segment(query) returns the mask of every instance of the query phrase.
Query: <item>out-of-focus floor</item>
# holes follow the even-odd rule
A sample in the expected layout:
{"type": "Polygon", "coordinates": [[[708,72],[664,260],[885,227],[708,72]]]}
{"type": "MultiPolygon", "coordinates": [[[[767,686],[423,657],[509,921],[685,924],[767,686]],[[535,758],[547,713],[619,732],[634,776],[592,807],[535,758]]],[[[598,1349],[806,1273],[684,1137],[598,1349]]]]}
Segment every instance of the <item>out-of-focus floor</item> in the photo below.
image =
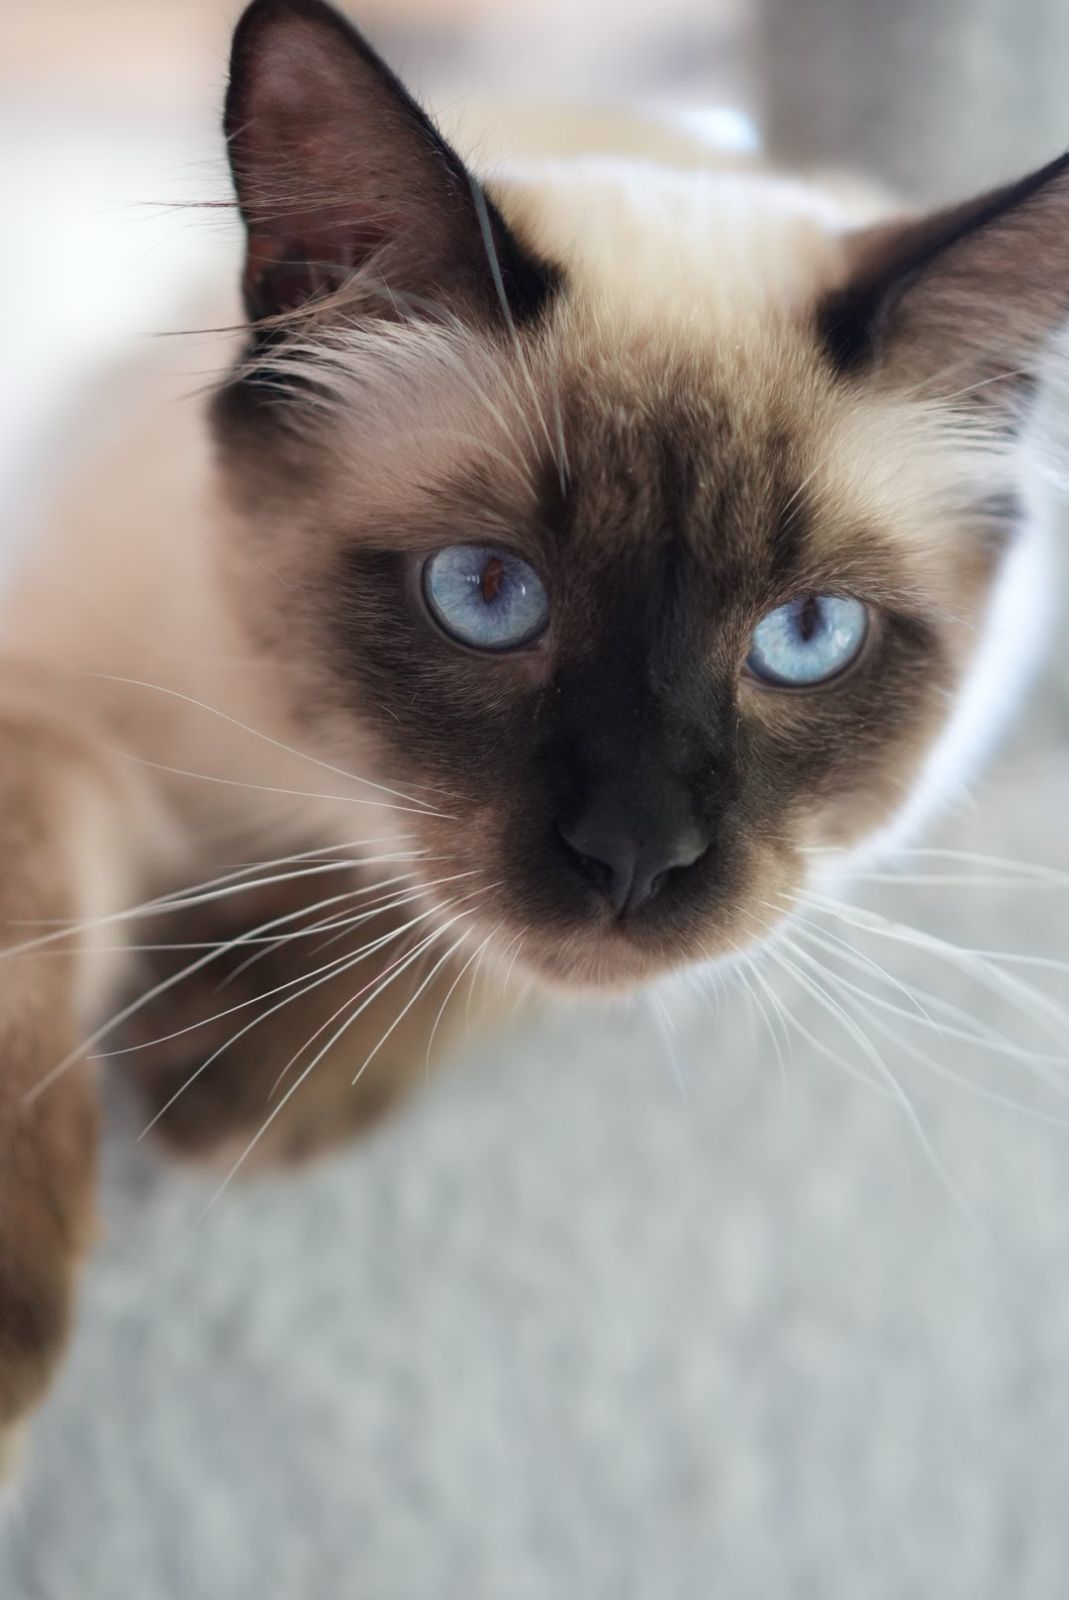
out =
{"type": "MultiPolygon", "coordinates": [[[[89,1276],[72,1361],[36,1429],[26,1474],[0,1525],[0,1594],[7,1600],[444,1600],[720,1600],[1062,1599],[1069,1562],[1069,1137],[1057,1123],[1069,1106],[1019,1059],[988,1056],[870,1007],[871,1038],[918,1111],[927,1149],[898,1103],[864,1087],[800,1033],[785,1050],[744,992],[680,1006],[668,1031],[658,1009],[557,1015],[474,1050],[372,1140],[302,1179],[233,1187],[205,1218],[203,1181],[155,1165],[122,1103],[114,1105],[105,1171],[106,1234],[89,1276]],[[942,1071],[1027,1104],[1051,1121],[1023,1116],[936,1075],[942,1071]]],[[[228,248],[227,234],[199,216],[132,205],[222,181],[210,124],[162,70],[139,104],[81,106],[72,89],[3,104],[3,217],[20,250],[22,316],[7,317],[0,489],[9,526],[63,456],[69,393],[122,334],[173,324],[173,307],[228,248]]],[[[940,839],[953,848],[1069,868],[1069,656],[1063,642],[999,761],[940,839]]],[[[1069,955],[1069,890],[901,885],[868,887],[860,901],[973,948],[1069,955]]],[[[1064,1046],[1015,1009],[1013,991],[898,943],[872,940],[863,949],[898,981],[934,990],[987,1026],[1053,1054],[1064,1046]]],[[[768,972],[804,1031],[861,1071],[877,1071],[827,1011],[768,972]]],[[[846,966],[843,975],[909,1013],[901,991],[846,966]]],[[[1065,980],[1029,967],[1018,972],[1065,999],[1065,980]]],[[[441,71],[452,85],[465,57],[445,40],[441,71]]],[[[222,29],[205,77],[221,81],[222,29]]]]}

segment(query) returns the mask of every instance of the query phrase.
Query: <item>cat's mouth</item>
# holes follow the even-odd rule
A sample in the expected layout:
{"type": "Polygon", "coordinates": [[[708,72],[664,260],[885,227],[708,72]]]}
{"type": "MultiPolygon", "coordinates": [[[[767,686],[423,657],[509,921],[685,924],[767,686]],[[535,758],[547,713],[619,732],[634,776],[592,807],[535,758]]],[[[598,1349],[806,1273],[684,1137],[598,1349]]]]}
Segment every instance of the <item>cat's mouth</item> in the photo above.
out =
{"type": "Polygon", "coordinates": [[[637,988],[700,958],[680,943],[675,948],[643,949],[629,939],[607,935],[577,935],[564,939],[529,933],[520,940],[517,962],[528,974],[553,989],[576,991],[623,992],[637,988]]]}
{"type": "Polygon", "coordinates": [[[765,942],[788,911],[790,885],[784,874],[761,900],[747,898],[730,907],[720,902],[701,910],[662,919],[607,914],[564,924],[511,915],[495,923],[492,909],[485,905],[474,918],[463,943],[477,949],[486,944],[489,965],[508,974],[521,973],[553,990],[624,993],[683,969],[737,957],[765,942]]]}
{"type": "Polygon", "coordinates": [[[529,930],[514,943],[515,964],[551,988],[572,991],[627,992],[679,970],[737,956],[762,941],[780,919],[778,914],[766,917],[760,926],[751,918],[745,935],[735,928],[729,933],[715,927],[705,928],[700,936],[639,940],[612,926],[604,932],[577,932],[563,937],[529,930]]]}
{"type": "Polygon", "coordinates": [[[589,853],[580,852],[578,839],[558,838],[563,831],[543,824],[524,829],[516,820],[502,828],[500,818],[481,808],[466,818],[465,843],[479,839],[490,848],[457,852],[456,832],[432,836],[432,859],[449,855],[450,871],[444,884],[425,880],[428,899],[437,902],[433,920],[467,952],[486,944],[485,965],[528,975],[554,989],[628,991],[691,965],[718,961],[744,952],[763,942],[785,914],[787,898],[804,876],[804,859],[782,835],[760,836],[737,827],[722,828],[714,841],[673,838],[673,852],[657,847],[657,833],[637,831],[638,846],[629,858],[622,849],[613,855],[608,838],[584,838],[589,853]]]}

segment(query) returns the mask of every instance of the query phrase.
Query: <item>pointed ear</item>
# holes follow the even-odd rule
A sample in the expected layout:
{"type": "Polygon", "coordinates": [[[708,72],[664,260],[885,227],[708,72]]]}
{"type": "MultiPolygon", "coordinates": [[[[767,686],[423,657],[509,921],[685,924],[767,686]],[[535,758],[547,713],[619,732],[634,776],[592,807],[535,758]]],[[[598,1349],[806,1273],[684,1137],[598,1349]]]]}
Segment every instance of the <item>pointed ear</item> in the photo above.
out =
{"type": "Polygon", "coordinates": [[[253,322],[292,311],[340,286],[351,274],[365,267],[380,294],[376,314],[402,316],[407,306],[502,316],[502,298],[517,321],[536,314],[553,287],[554,273],[523,251],[495,208],[402,85],[348,21],[321,0],[254,0],[242,16],[234,36],[225,123],[232,173],[249,242],[243,283],[247,314],[253,322]]]}
{"type": "Polygon", "coordinates": [[[820,310],[820,331],[826,349],[840,372],[876,370],[890,382],[911,386],[926,398],[965,398],[1013,413],[1033,383],[1055,336],[1069,315],[1069,155],[1020,181],[935,216],[866,230],[850,240],[850,276],[845,286],[829,295],[820,310]]]}

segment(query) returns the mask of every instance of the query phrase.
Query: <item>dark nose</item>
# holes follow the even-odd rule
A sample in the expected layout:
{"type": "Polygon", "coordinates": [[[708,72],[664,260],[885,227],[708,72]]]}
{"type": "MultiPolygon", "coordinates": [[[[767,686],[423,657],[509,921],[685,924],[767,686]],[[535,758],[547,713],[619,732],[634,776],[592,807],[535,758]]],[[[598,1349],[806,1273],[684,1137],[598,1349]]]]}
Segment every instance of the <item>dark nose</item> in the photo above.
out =
{"type": "Polygon", "coordinates": [[[605,895],[618,915],[637,911],[653,899],[670,874],[690,867],[704,855],[709,843],[691,817],[629,817],[619,809],[596,805],[567,825],[558,822],[558,832],[571,859],[584,876],[605,895]]]}

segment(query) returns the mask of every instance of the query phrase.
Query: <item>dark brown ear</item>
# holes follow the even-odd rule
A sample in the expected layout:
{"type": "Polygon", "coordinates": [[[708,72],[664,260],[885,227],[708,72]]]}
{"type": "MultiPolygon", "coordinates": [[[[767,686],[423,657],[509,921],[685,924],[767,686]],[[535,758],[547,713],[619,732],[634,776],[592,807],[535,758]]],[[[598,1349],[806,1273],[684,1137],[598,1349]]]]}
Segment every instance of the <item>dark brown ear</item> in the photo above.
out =
{"type": "Polygon", "coordinates": [[[1013,407],[1031,385],[1058,329],[1069,316],[1069,156],[1063,156],[1034,174],[973,201],[926,218],[865,230],[850,241],[852,267],[848,283],[829,297],[820,309],[820,331],[826,349],[839,371],[858,373],[871,369],[930,398],[975,397],[976,404],[1013,407]]]}
{"type": "Polygon", "coordinates": [[[499,214],[417,104],[355,29],[323,0],[254,0],[242,16],[234,37],[224,120],[233,177],[249,240],[243,286],[249,318],[254,322],[299,308],[335,288],[363,267],[380,314],[403,315],[410,309],[502,315],[502,298],[517,322],[536,314],[552,288],[553,273],[522,250],[499,214]]]}

